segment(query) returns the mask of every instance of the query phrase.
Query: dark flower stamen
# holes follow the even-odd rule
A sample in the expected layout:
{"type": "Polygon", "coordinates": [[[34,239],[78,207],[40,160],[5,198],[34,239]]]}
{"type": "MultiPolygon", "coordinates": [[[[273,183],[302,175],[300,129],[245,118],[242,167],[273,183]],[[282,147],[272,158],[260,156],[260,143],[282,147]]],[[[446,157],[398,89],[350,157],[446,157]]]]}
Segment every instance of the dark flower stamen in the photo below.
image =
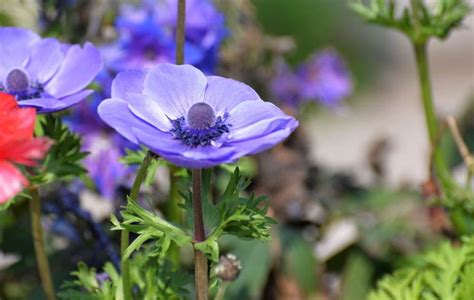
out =
{"type": "Polygon", "coordinates": [[[0,92],[5,92],[14,96],[18,101],[38,98],[42,97],[44,90],[43,85],[37,82],[31,82],[27,74],[23,71],[19,69],[12,69],[6,77],[4,84],[0,82],[0,92]]]}
{"type": "Polygon", "coordinates": [[[226,124],[226,119],[230,116],[226,112],[222,117],[220,116],[216,118],[213,108],[204,102],[200,102],[193,105],[188,111],[187,118],[181,117],[171,121],[173,128],[171,132],[175,138],[181,140],[185,144],[192,147],[203,146],[207,146],[221,137],[225,133],[229,133],[230,124],[226,124]]]}
{"type": "Polygon", "coordinates": [[[187,121],[190,126],[195,129],[199,129],[200,130],[208,128],[212,126],[216,118],[213,108],[209,105],[203,102],[199,102],[192,105],[188,112],[187,117],[187,121]]]}
{"type": "Polygon", "coordinates": [[[18,69],[12,69],[14,70],[10,71],[6,78],[6,88],[12,93],[17,94],[26,92],[29,87],[29,80],[27,75],[22,71],[18,69]]]}

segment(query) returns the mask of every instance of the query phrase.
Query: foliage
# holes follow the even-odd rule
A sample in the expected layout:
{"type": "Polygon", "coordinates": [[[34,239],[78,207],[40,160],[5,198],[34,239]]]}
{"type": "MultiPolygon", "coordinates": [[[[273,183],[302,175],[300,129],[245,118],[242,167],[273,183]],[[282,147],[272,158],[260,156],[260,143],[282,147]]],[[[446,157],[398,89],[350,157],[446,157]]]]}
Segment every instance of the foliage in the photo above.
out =
{"type": "Polygon", "coordinates": [[[115,226],[111,230],[126,230],[138,234],[138,236],[128,247],[124,255],[125,259],[129,258],[132,253],[137,250],[146,242],[150,240],[156,240],[155,249],[148,254],[152,256],[158,256],[160,261],[164,260],[166,254],[172,242],[181,247],[191,242],[191,237],[179,227],[175,226],[143,208],[130,198],[127,205],[124,208],[121,213],[123,221],[119,222],[115,216],[112,216],[112,222],[115,226]]]}
{"type": "MultiPolygon", "coordinates": [[[[205,170],[203,173],[203,189],[202,193],[204,220],[206,231],[210,233],[205,241],[195,244],[195,248],[204,252],[210,260],[217,262],[219,257],[219,251],[218,240],[222,235],[226,234],[246,239],[251,239],[270,240],[270,235],[269,230],[272,224],[277,223],[271,218],[266,216],[268,205],[268,198],[264,196],[256,197],[254,193],[247,198],[240,196],[249,185],[250,181],[244,178],[240,173],[239,168],[235,168],[223,194],[219,198],[216,204],[211,203],[209,198],[211,182],[211,170],[205,170]]],[[[182,207],[191,213],[192,209],[192,193],[189,189],[181,192],[185,199],[185,203],[182,207]]],[[[191,228],[193,214],[188,213],[187,223],[191,228]]]]}
{"type": "Polygon", "coordinates": [[[398,270],[392,275],[387,276],[378,283],[378,288],[369,295],[369,300],[389,300],[438,299],[457,299],[462,300],[474,298],[474,287],[471,282],[474,282],[474,238],[465,238],[461,247],[456,247],[451,245],[447,242],[443,244],[437,249],[420,256],[416,265],[398,270]]]}
{"type": "MultiPolygon", "coordinates": [[[[186,288],[192,281],[192,277],[185,272],[175,272],[167,262],[160,262],[147,253],[147,251],[144,251],[131,260],[131,278],[133,283],[137,288],[135,292],[138,299],[151,300],[159,300],[170,299],[175,300],[188,298],[189,292],[186,288]]],[[[62,290],[59,294],[60,299],[79,299],[88,300],[97,299],[106,300],[123,299],[121,276],[115,269],[111,263],[105,264],[103,273],[98,274],[96,269],[87,267],[84,263],[79,263],[78,270],[71,274],[77,279],[65,283],[62,290]]]]}
{"type": "Polygon", "coordinates": [[[360,16],[368,22],[396,29],[404,33],[411,38],[414,42],[423,43],[427,41],[430,37],[445,38],[448,36],[451,30],[460,25],[463,19],[470,11],[469,5],[463,0],[438,0],[435,8],[431,9],[422,1],[416,0],[412,1],[416,7],[416,11],[410,11],[408,7],[404,7],[400,15],[397,14],[397,8],[394,0],[371,0],[368,5],[364,4],[361,0],[355,0],[350,3],[351,8],[360,16]]]}
{"type": "Polygon", "coordinates": [[[40,122],[36,130],[37,135],[50,138],[53,142],[44,160],[41,165],[41,169],[35,170],[36,174],[29,178],[35,184],[44,184],[59,180],[70,180],[86,173],[85,169],[81,164],[82,159],[89,153],[81,151],[81,138],[77,135],[71,132],[61,119],[47,114],[40,122]]]}

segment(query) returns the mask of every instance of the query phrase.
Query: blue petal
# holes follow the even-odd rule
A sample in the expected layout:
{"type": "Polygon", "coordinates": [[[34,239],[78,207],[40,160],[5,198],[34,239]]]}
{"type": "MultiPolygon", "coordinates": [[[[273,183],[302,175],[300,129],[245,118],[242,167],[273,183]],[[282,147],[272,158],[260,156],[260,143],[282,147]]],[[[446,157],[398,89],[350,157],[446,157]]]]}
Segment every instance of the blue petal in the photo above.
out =
{"type": "Polygon", "coordinates": [[[189,65],[175,65],[166,63],[158,65],[150,71],[146,77],[144,85],[144,94],[148,96],[159,105],[163,112],[170,118],[174,119],[186,115],[187,111],[194,103],[203,101],[205,89],[207,84],[207,80],[203,73],[194,67],[189,65]]]}
{"type": "Polygon", "coordinates": [[[102,68],[102,60],[99,52],[91,43],[86,43],[82,49],[79,45],[75,45],[69,48],[62,64],[59,70],[45,86],[45,91],[55,97],[59,98],[76,93],[83,89],[95,78],[102,68]]]}
{"type": "Polygon", "coordinates": [[[98,108],[98,113],[102,120],[110,126],[127,139],[135,144],[139,144],[134,132],[134,128],[138,131],[145,131],[154,132],[158,130],[149,125],[145,122],[134,115],[130,110],[126,101],[121,99],[113,99],[107,99],[101,102],[98,108]]]}
{"type": "Polygon", "coordinates": [[[29,51],[28,46],[33,43],[39,40],[40,38],[37,34],[27,29],[10,27],[2,27],[0,30],[0,82],[12,68],[23,68],[27,62],[29,55],[29,51]]]}
{"type": "Polygon", "coordinates": [[[253,100],[260,100],[260,98],[256,92],[252,88],[245,84],[232,79],[215,76],[208,76],[208,83],[204,97],[204,101],[211,104],[211,105],[216,111],[217,115],[221,115],[226,112],[230,112],[233,108],[242,102],[253,100]]]}

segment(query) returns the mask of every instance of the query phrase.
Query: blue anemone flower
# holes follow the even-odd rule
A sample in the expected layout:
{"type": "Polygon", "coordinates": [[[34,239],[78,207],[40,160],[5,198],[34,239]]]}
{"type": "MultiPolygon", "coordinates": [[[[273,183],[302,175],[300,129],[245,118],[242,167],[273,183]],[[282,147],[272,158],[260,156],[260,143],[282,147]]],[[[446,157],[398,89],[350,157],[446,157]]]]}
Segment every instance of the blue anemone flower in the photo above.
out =
{"type": "Polygon", "coordinates": [[[285,63],[279,61],[276,67],[276,75],[271,84],[271,90],[276,98],[289,105],[295,107],[302,103],[314,101],[329,107],[334,107],[338,105],[352,93],[353,86],[351,76],[343,60],[336,51],[329,49],[315,53],[304,63],[299,66],[296,71],[292,71],[285,63]]]}
{"type": "MultiPolygon", "coordinates": [[[[151,67],[158,63],[175,62],[175,40],[177,9],[177,2],[173,0],[143,0],[141,5],[123,5],[117,18],[116,27],[119,37],[117,41],[110,45],[103,48],[104,55],[107,59],[107,64],[116,71],[121,71],[125,69],[151,67]]],[[[187,1],[186,18],[185,57],[186,63],[195,65],[211,74],[217,61],[217,53],[220,45],[227,32],[224,25],[224,17],[209,0],[187,1]]]]}
{"type": "Polygon", "coordinates": [[[287,138],[298,127],[298,122],[292,117],[287,115],[271,103],[263,101],[251,87],[234,80],[216,76],[206,76],[198,69],[190,65],[160,64],[151,70],[130,70],[120,73],[112,82],[112,98],[104,100],[99,106],[98,111],[101,118],[131,142],[145,145],[157,154],[177,165],[190,168],[203,168],[225,163],[231,163],[246,155],[253,154],[266,150],[287,138]]]}
{"type": "Polygon", "coordinates": [[[93,92],[84,88],[92,81],[102,68],[102,60],[99,52],[92,44],[87,43],[83,46],[61,44],[58,40],[51,38],[42,39],[35,33],[27,29],[10,27],[1,27],[0,32],[0,92],[5,92],[15,96],[20,106],[28,106],[35,107],[39,113],[46,113],[61,110],[76,104],[93,92]]]}

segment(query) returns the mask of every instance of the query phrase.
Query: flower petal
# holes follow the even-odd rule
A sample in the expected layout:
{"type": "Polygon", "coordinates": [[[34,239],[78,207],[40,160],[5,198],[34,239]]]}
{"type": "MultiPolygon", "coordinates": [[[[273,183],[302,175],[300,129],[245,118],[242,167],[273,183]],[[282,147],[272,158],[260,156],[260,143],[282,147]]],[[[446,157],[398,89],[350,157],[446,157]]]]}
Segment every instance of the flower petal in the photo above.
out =
{"type": "Polygon", "coordinates": [[[18,103],[22,107],[35,107],[40,114],[46,113],[53,112],[65,109],[74,105],[78,103],[84,99],[94,91],[92,90],[84,90],[77,93],[73,94],[61,99],[51,98],[39,98],[27,100],[23,100],[18,103]]]}
{"type": "Polygon", "coordinates": [[[237,159],[243,156],[256,154],[264,151],[272,147],[286,139],[296,128],[298,126],[298,122],[296,120],[292,120],[284,129],[273,132],[265,136],[240,142],[232,143],[230,144],[240,151],[236,154],[234,158],[237,159]]]}
{"type": "Polygon", "coordinates": [[[18,193],[25,187],[29,184],[26,179],[20,172],[20,171],[11,164],[5,161],[0,161],[0,205],[6,202],[18,193]]]}
{"type": "Polygon", "coordinates": [[[290,126],[296,120],[288,115],[284,117],[276,117],[268,119],[265,119],[259,122],[257,122],[248,126],[232,132],[228,137],[231,142],[237,142],[254,139],[258,138],[277,131],[282,130],[290,126]]]}
{"type": "Polygon", "coordinates": [[[70,46],[66,54],[59,70],[45,86],[45,91],[57,98],[61,98],[78,92],[85,88],[96,76],[102,68],[102,60],[99,51],[90,43],[86,43],[82,49],[79,45],[70,46]]]}
{"type": "Polygon", "coordinates": [[[243,101],[256,100],[260,100],[259,96],[252,88],[245,84],[232,79],[215,76],[207,76],[208,82],[204,98],[204,102],[210,103],[213,107],[218,115],[222,115],[224,112],[228,112],[243,101]]]}
{"type": "Polygon", "coordinates": [[[229,113],[228,123],[232,124],[231,133],[229,137],[230,139],[234,132],[251,125],[259,122],[266,119],[281,118],[286,118],[290,117],[287,115],[276,106],[270,102],[260,101],[246,101],[241,103],[232,109],[229,113]]]}
{"type": "Polygon", "coordinates": [[[36,81],[43,84],[47,82],[58,70],[62,62],[64,57],[61,51],[60,45],[58,41],[51,38],[46,38],[38,41],[32,44],[30,48],[30,58],[26,67],[26,69],[31,80],[36,81]]]}
{"type": "Polygon", "coordinates": [[[148,71],[140,70],[125,70],[127,71],[121,72],[117,75],[113,81],[112,86],[112,93],[111,91],[112,98],[117,98],[126,100],[128,97],[128,93],[142,93],[144,84],[144,81],[148,71]]]}
{"type": "Polygon", "coordinates": [[[27,29],[10,27],[4,27],[0,29],[0,80],[13,68],[19,68],[24,67],[29,55],[28,45],[39,40],[40,38],[37,34],[27,29]]]}
{"type": "Polygon", "coordinates": [[[129,109],[128,104],[125,100],[112,98],[102,101],[98,107],[98,113],[102,120],[131,142],[138,144],[137,138],[135,137],[134,128],[138,131],[148,131],[152,132],[159,131],[151,126],[149,124],[135,116],[129,109]]]}
{"type": "Polygon", "coordinates": [[[173,138],[171,134],[165,133],[161,133],[157,130],[154,132],[147,132],[136,130],[134,130],[136,136],[140,143],[144,144],[157,154],[179,166],[189,168],[204,168],[213,166],[224,163],[234,162],[235,149],[231,147],[226,147],[218,148],[213,146],[199,147],[192,148],[186,145],[181,141],[173,138]]]}
{"type": "Polygon", "coordinates": [[[157,103],[168,117],[174,119],[186,115],[187,111],[192,104],[203,101],[205,89],[207,84],[207,80],[203,73],[196,68],[190,65],[176,65],[165,63],[158,65],[147,74],[144,85],[144,94],[148,96],[157,103]]]}
{"type": "Polygon", "coordinates": [[[34,138],[33,139],[31,135],[28,139],[19,139],[13,143],[11,143],[9,147],[0,146],[1,150],[1,159],[20,164],[25,165],[32,166],[36,164],[35,160],[42,159],[45,155],[51,144],[51,140],[44,138],[34,138]]]}
{"type": "Polygon", "coordinates": [[[129,93],[127,101],[129,105],[130,110],[138,117],[143,120],[149,123],[155,127],[163,131],[168,131],[172,129],[172,125],[169,119],[165,114],[159,105],[148,96],[140,94],[135,94],[129,93]]]}

